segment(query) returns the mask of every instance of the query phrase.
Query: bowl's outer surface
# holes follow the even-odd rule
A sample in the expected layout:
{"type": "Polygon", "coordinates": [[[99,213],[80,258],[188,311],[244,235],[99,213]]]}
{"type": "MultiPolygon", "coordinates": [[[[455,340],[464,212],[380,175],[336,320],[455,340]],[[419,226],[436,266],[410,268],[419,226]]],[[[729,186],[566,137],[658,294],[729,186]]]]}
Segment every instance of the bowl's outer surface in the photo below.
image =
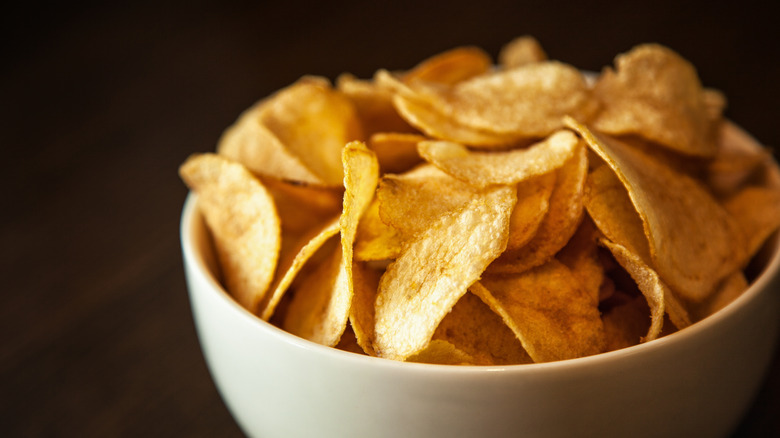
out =
{"type": "Polygon", "coordinates": [[[322,346],[297,338],[261,320],[242,308],[225,293],[211,272],[216,272],[208,234],[196,207],[196,195],[189,195],[182,217],[182,240],[186,275],[197,331],[209,369],[231,413],[247,435],[261,437],[453,437],[532,436],[536,437],[609,436],[715,437],[727,435],[738,422],[759,387],[773,352],[778,332],[780,255],[775,251],[765,272],[742,297],[715,315],[687,329],[646,344],[586,358],[552,363],[498,367],[446,366],[404,363],[358,355],[322,346]]]}

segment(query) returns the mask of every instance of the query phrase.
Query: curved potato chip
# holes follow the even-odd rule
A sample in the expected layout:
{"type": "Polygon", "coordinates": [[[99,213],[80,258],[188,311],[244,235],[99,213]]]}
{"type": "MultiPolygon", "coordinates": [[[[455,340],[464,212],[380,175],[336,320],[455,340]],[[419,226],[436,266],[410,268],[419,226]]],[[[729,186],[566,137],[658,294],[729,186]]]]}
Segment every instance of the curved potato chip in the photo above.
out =
{"type": "Polygon", "coordinates": [[[373,343],[374,343],[375,309],[376,298],[380,277],[380,272],[368,266],[367,264],[355,261],[353,265],[353,279],[354,293],[349,315],[349,320],[354,332],[356,338],[356,342],[365,354],[376,356],[373,343]]]}
{"type": "Polygon", "coordinates": [[[503,321],[500,316],[495,313],[478,297],[472,293],[466,293],[455,305],[439,324],[432,338],[432,342],[438,340],[445,340],[460,350],[472,357],[472,363],[478,365],[506,365],[511,364],[534,363],[515,335],[503,321]]]}
{"type": "Polygon", "coordinates": [[[723,206],[735,220],[746,239],[746,250],[742,264],[743,266],[756,254],[768,237],[780,227],[780,187],[747,186],[723,202],[723,206]]]}
{"type": "Polygon", "coordinates": [[[392,227],[387,225],[381,220],[379,212],[379,199],[375,197],[358,224],[355,242],[354,255],[355,260],[360,261],[372,261],[391,260],[397,258],[401,251],[404,240],[399,231],[392,227]]]}
{"type": "Polygon", "coordinates": [[[220,153],[240,161],[255,172],[285,179],[336,187],[341,185],[343,177],[341,161],[341,150],[346,143],[362,137],[361,125],[351,101],[337,90],[332,89],[325,78],[305,77],[288,87],[279,91],[256,105],[243,115],[235,125],[226,132],[218,147],[220,153]]]}
{"type": "Polygon", "coordinates": [[[483,188],[493,184],[513,185],[532,177],[548,173],[559,168],[574,155],[580,141],[570,130],[561,130],[554,133],[544,140],[526,148],[503,151],[486,152],[470,151],[461,144],[444,141],[423,141],[418,144],[419,155],[449,174],[478,188],[483,188]]]}
{"type": "Polygon", "coordinates": [[[683,299],[693,301],[702,301],[722,278],[737,269],[745,258],[744,240],[734,220],[697,181],[657,162],[653,158],[614,139],[596,135],[573,119],[567,118],[567,124],[579,132],[590,146],[612,169],[625,186],[632,201],[642,220],[645,232],[648,238],[653,267],[664,281],[683,299]]]}
{"type": "Polygon", "coordinates": [[[383,222],[398,230],[403,239],[407,239],[429,228],[430,224],[442,216],[472,200],[480,191],[466,183],[454,178],[432,165],[426,164],[400,175],[385,175],[381,180],[376,194],[379,201],[379,213],[383,222]]]}
{"type": "Polygon", "coordinates": [[[486,52],[477,47],[466,46],[449,50],[429,58],[403,74],[402,80],[407,83],[412,83],[416,81],[422,81],[433,82],[448,85],[452,85],[467,79],[486,73],[492,66],[492,60],[486,52]]]}
{"type": "Polygon", "coordinates": [[[517,275],[486,276],[479,282],[474,284],[470,289],[502,317],[504,321],[512,330],[535,362],[546,362],[587,356],[603,352],[606,346],[604,329],[599,312],[589,293],[582,288],[576,278],[566,266],[553,259],[543,265],[517,275]]]}
{"type": "Polygon", "coordinates": [[[568,241],[576,231],[583,217],[583,206],[584,190],[588,168],[587,150],[581,142],[576,152],[557,172],[555,186],[549,200],[549,209],[534,235],[528,243],[514,250],[506,251],[493,263],[488,267],[487,272],[494,274],[508,274],[519,273],[545,263],[553,257],[568,241]]]}
{"type": "Polygon", "coordinates": [[[602,235],[591,220],[586,217],[568,243],[557,253],[556,258],[570,269],[573,275],[577,278],[584,289],[589,292],[596,305],[600,302],[605,276],[605,270],[599,255],[598,239],[602,235]]]}
{"type": "Polygon", "coordinates": [[[646,300],[642,295],[634,295],[618,292],[611,297],[609,305],[602,313],[602,320],[604,324],[605,334],[607,341],[607,352],[639,344],[649,331],[648,317],[649,311],[646,300]]]}
{"type": "Polygon", "coordinates": [[[696,303],[691,310],[692,318],[696,321],[703,319],[713,314],[730,303],[748,289],[749,285],[748,281],[742,271],[736,271],[725,278],[721,284],[717,288],[715,292],[702,303],[696,303]]]}
{"type": "Polygon", "coordinates": [[[300,158],[290,150],[268,129],[260,123],[259,118],[266,101],[262,101],[244,112],[234,124],[227,128],[218,141],[217,152],[221,155],[238,162],[245,166],[256,175],[265,176],[313,184],[322,184],[322,179],[306,166],[300,158]]]}
{"type": "Polygon", "coordinates": [[[339,226],[341,237],[341,246],[328,260],[320,265],[300,286],[292,300],[285,321],[285,329],[294,334],[324,345],[333,346],[337,344],[347,325],[354,290],[353,277],[353,247],[359,219],[367,209],[373,197],[379,177],[376,156],[361,142],[356,141],[348,144],[343,148],[343,159],[345,193],[343,203],[343,210],[339,220],[339,226]]]}
{"type": "Polygon", "coordinates": [[[431,364],[450,365],[471,365],[475,364],[475,359],[446,340],[437,339],[439,340],[433,340],[422,350],[412,355],[405,360],[408,362],[427,363],[431,364]]]}
{"type": "Polygon", "coordinates": [[[533,36],[522,36],[512,40],[501,48],[498,57],[498,62],[501,67],[506,68],[512,68],[521,66],[532,63],[546,61],[548,57],[539,43],[533,36]]]}
{"type": "Polygon", "coordinates": [[[650,267],[637,255],[624,246],[605,239],[600,241],[610,250],[617,261],[631,276],[644,296],[650,309],[650,317],[651,323],[647,333],[642,340],[643,342],[655,339],[661,334],[666,310],[666,299],[671,293],[668,288],[658,276],[656,272],[650,267]]]}
{"type": "Polygon", "coordinates": [[[259,303],[267,292],[275,271],[281,243],[281,226],[272,197],[262,184],[242,165],[215,154],[200,154],[189,157],[179,169],[180,176],[189,187],[198,194],[198,205],[213,236],[216,250],[226,287],[239,303],[252,312],[256,311],[259,303]]]}
{"type": "Polygon", "coordinates": [[[510,218],[509,236],[506,251],[514,252],[518,250],[530,242],[537,233],[549,210],[551,196],[555,187],[556,173],[552,172],[547,174],[525,180],[517,184],[517,194],[518,200],[510,218]]]}
{"type": "Polygon", "coordinates": [[[632,253],[637,255],[646,264],[652,264],[648,239],[645,233],[642,221],[623,183],[608,165],[602,165],[588,175],[585,207],[590,217],[599,229],[609,240],[625,247],[632,253]]]}
{"type": "Polygon", "coordinates": [[[434,222],[413,241],[408,244],[399,258],[389,265],[380,282],[376,305],[375,349],[380,357],[402,360],[423,349],[428,345],[437,326],[473,282],[479,278],[486,266],[504,250],[507,238],[509,217],[516,200],[515,189],[508,187],[496,187],[481,193],[457,211],[449,213],[434,222]]]}
{"type": "Polygon", "coordinates": [[[379,86],[393,93],[392,102],[398,113],[408,123],[432,138],[456,142],[480,148],[497,148],[515,144],[521,139],[517,136],[501,134],[465,126],[442,112],[392,74],[384,70],[379,70],[375,76],[375,80],[379,86]]]}
{"type": "Polygon", "coordinates": [[[261,318],[267,321],[273,316],[276,309],[282,298],[303,267],[312,257],[328,240],[339,232],[339,225],[338,216],[320,228],[311,234],[301,237],[293,250],[292,248],[288,253],[293,257],[284,257],[280,260],[279,267],[275,282],[271,289],[273,291],[263,309],[261,314],[261,318]]]}
{"type": "Polygon", "coordinates": [[[713,95],[702,88],[695,68],[675,52],[658,44],[642,44],[617,57],[615,61],[617,72],[607,68],[599,78],[593,92],[603,104],[603,110],[596,118],[593,125],[596,130],[610,134],[637,134],[684,154],[707,157],[715,155],[716,149],[715,136],[716,122],[720,117],[720,111],[713,107],[713,95]]]}
{"type": "Polygon", "coordinates": [[[335,216],[340,214],[342,207],[342,191],[329,188],[315,186],[295,184],[289,182],[267,177],[260,177],[261,181],[271,194],[279,215],[283,232],[297,236],[313,228],[318,227],[335,216]]]}
{"type": "Polygon", "coordinates": [[[377,156],[382,173],[398,173],[405,172],[421,162],[422,160],[417,151],[417,144],[422,141],[426,140],[426,137],[415,134],[392,132],[382,132],[371,135],[368,141],[368,146],[377,156]]]}
{"type": "Polygon", "coordinates": [[[591,93],[582,73],[573,67],[556,61],[545,61],[483,75],[459,83],[451,87],[434,86],[421,82],[411,83],[414,92],[424,101],[428,102],[438,111],[458,124],[469,128],[517,138],[535,138],[544,137],[563,127],[561,118],[566,114],[578,119],[587,119],[596,111],[596,102],[591,97],[591,93]]]}
{"type": "Polygon", "coordinates": [[[371,80],[361,80],[349,74],[341,74],[336,81],[336,88],[350,100],[354,106],[364,131],[364,135],[369,135],[380,132],[397,132],[408,133],[415,132],[414,128],[405,121],[397,112],[392,102],[393,93],[384,87],[380,86],[371,80]]]}

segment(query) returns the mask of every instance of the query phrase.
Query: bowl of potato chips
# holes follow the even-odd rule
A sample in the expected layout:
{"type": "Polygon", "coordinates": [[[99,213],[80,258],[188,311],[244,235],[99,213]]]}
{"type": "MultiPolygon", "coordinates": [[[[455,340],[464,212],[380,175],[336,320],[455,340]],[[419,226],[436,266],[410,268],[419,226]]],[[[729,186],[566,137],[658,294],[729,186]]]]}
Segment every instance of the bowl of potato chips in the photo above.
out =
{"type": "Polygon", "coordinates": [[[521,37],[504,46],[496,60],[477,47],[460,47],[434,56],[405,71],[378,70],[370,80],[343,74],[334,81],[308,75],[251,106],[223,133],[215,152],[193,154],[180,167],[179,174],[191,191],[182,213],[181,235],[186,277],[198,334],[209,369],[226,404],[243,430],[251,436],[610,436],[723,436],[733,429],[759,387],[777,342],[780,304],[780,170],[770,151],[722,114],[727,100],[721,92],[702,86],[694,67],[672,49],[653,43],[632,47],[599,73],[588,73],[549,57],[533,37],[521,37]]]}

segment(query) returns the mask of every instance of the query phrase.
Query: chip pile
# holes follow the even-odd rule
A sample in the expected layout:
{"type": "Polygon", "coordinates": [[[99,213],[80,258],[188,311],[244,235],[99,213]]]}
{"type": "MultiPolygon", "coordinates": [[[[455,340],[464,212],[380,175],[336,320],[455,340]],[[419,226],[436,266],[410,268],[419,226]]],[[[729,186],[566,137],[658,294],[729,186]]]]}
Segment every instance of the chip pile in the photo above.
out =
{"type": "Polygon", "coordinates": [[[198,195],[198,205],[213,238],[225,288],[246,309],[296,335],[327,346],[393,360],[449,364],[498,365],[556,361],[592,355],[649,341],[687,327],[724,307],[748,287],[745,268],[780,225],[780,178],[771,154],[723,116],[725,96],[702,86],[693,66],[674,51],[654,43],[634,47],[597,75],[549,58],[534,37],[523,36],[504,46],[496,61],[480,48],[461,47],[433,56],[407,71],[378,70],[370,80],[344,74],[334,82],[308,75],[247,109],[220,139],[216,153],[193,154],[180,168],[181,179],[198,195]]]}

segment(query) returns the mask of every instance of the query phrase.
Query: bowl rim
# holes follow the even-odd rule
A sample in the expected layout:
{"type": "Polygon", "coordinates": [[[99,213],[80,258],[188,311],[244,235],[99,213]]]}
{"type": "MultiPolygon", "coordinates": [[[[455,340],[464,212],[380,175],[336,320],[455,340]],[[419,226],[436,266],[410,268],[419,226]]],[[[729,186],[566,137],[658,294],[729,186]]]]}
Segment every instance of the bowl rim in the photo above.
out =
{"type": "Polygon", "coordinates": [[[503,365],[452,365],[405,362],[359,354],[322,345],[294,335],[248,311],[230,296],[207,265],[204,255],[197,250],[196,232],[207,233],[201,238],[210,239],[205,222],[197,208],[197,193],[191,192],[187,195],[182,211],[180,225],[180,237],[186,271],[198,275],[194,280],[208,285],[209,293],[213,292],[224,305],[228,306],[236,318],[243,318],[253,329],[263,331],[279,341],[336,360],[394,369],[454,373],[476,374],[501,372],[524,373],[582,367],[598,366],[603,362],[641,354],[649,354],[670,344],[683,343],[738,313],[760,294],[765,293],[773,279],[780,274],[780,233],[776,233],[766,242],[771,252],[762,270],[742,294],[718,311],[686,328],[648,342],[589,356],[542,363],[503,365]]]}

